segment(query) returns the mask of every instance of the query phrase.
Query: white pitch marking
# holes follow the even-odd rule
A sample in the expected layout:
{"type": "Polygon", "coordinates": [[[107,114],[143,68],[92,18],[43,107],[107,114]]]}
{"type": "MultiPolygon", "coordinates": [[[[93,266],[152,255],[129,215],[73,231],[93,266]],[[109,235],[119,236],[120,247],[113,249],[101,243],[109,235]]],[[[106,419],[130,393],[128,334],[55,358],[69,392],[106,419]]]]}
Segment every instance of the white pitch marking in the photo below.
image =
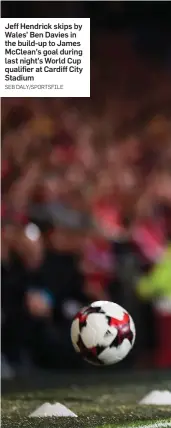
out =
{"type": "MultiPolygon", "coordinates": [[[[158,422],[151,424],[141,425],[137,425],[133,427],[136,428],[166,428],[171,427],[171,422],[167,421],[169,422],[160,422],[156,423],[158,422]]],[[[131,426],[127,426],[127,428],[132,428],[131,426]]]]}

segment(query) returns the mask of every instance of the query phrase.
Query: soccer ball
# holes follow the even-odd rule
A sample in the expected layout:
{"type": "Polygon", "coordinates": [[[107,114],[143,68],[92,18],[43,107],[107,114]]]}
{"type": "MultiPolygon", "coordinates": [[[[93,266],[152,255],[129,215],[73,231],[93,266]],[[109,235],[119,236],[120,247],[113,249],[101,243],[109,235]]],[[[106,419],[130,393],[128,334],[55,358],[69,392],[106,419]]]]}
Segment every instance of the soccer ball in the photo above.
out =
{"type": "Polygon", "coordinates": [[[114,364],[124,359],[133,347],[136,334],[134,322],[128,312],[118,304],[106,301],[97,301],[86,307],[76,314],[72,323],[71,330],[71,339],[76,352],[80,353],[85,360],[94,365],[109,365],[114,364]]]}

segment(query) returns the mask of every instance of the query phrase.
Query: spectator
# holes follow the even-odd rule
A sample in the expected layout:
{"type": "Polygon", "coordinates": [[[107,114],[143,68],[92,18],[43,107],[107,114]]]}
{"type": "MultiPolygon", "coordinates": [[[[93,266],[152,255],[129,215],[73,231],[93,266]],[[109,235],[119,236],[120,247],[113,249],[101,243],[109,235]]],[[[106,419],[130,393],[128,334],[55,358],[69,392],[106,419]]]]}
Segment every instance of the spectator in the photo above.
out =
{"type": "MultiPolygon", "coordinates": [[[[63,339],[59,328],[67,328],[74,310],[94,299],[121,299],[120,304],[126,298],[126,306],[135,301],[134,310],[138,312],[138,304],[134,286],[135,280],[158,263],[171,238],[170,216],[171,200],[170,87],[170,75],[158,65],[153,66],[137,55],[131,43],[131,39],[120,35],[113,39],[111,35],[105,35],[106,43],[94,44],[96,54],[92,62],[92,99],[35,99],[29,98],[17,99],[3,98],[2,103],[2,263],[3,278],[2,289],[4,318],[3,329],[3,350],[11,362],[19,362],[20,352],[23,348],[39,355],[39,363],[44,360],[40,351],[43,342],[47,344],[47,336],[52,338],[52,344],[63,339]],[[109,43],[116,55],[115,61],[106,48],[109,43]],[[37,331],[32,340],[29,331],[37,331]],[[126,269],[122,272],[123,257],[126,269]],[[101,54],[105,55],[105,69],[101,54]],[[38,333],[41,339],[36,343],[38,333]],[[43,335],[48,329],[48,335],[43,335]],[[127,69],[125,74],[125,61],[127,69]]],[[[66,339],[64,355],[69,343],[66,339]]]]}

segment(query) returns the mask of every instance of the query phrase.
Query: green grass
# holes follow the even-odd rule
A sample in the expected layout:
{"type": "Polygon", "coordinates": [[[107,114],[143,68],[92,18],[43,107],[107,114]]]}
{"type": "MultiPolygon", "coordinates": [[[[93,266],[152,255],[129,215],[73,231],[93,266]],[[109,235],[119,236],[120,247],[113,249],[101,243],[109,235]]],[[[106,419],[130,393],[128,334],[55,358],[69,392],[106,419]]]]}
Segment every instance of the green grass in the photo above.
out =
{"type": "Polygon", "coordinates": [[[155,421],[171,421],[171,407],[167,406],[141,406],[136,403],[147,393],[153,389],[171,389],[171,382],[168,381],[168,376],[158,379],[155,375],[151,381],[148,377],[132,381],[132,375],[120,378],[112,374],[112,376],[107,375],[100,379],[98,374],[98,381],[88,379],[85,374],[84,379],[77,379],[67,380],[62,388],[61,378],[57,378],[55,382],[57,388],[33,390],[29,392],[9,393],[2,396],[2,428],[53,428],[111,428],[136,427],[139,425],[146,425],[155,421]],[[51,418],[29,419],[29,414],[45,402],[53,403],[58,401],[66,406],[78,415],[78,418],[51,418]]]}

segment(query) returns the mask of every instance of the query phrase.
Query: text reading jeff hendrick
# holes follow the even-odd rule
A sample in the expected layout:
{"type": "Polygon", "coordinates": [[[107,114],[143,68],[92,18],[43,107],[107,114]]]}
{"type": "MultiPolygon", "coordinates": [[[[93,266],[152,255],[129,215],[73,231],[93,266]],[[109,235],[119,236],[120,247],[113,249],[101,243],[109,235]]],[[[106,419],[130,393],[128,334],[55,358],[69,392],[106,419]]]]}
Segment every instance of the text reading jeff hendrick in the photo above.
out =
{"type": "MultiPolygon", "coordinates": [[[[5,28],[6,29],[16,29],[14,30],[23,29],[40,29],[45,30],[49,29],[62,30],[72,29],[72,25],[68,25],[63,23],[59,24],[61,23],[55,24],[53,27],[50,23],[44,24],[38,24],[38,23],[34,25],[33,24],[31,25],[23,23],[18,23],[10,24],[9,22],[5,28]]],[[[82,27],[81,24],[80,27],[82,27]]],[[[78,26],[79,28],[79,25],[78,26]]]]}

